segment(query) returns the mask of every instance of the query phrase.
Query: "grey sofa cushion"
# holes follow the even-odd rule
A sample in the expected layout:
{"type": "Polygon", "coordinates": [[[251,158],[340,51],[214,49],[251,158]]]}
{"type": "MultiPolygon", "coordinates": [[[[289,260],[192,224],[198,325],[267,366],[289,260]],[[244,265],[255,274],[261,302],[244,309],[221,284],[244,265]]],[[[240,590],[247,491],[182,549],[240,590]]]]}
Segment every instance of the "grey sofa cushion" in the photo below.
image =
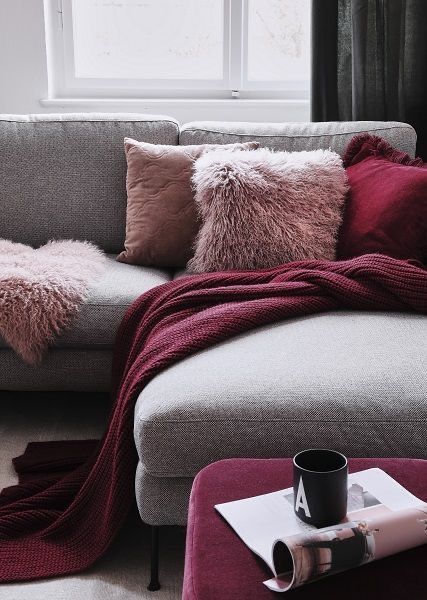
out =
{"type": "Polygon", "coordinates": [[[126,163],[123,146],[125,136],[146,142],[175,145],[178,141],[178,124],[173,118],[150,115],[119,114],[69,114],[65,115],[0,115],[0,237],[37,246],[51,239],[71,238],[92,241],[107,252],[118,252],[122,250],[125,233],[126,191],[125,187],[126,163]]]}
{"type": "Polygon", "coordinates": [[[406,123],[394,122],[366,121],[354,121],[356,122],[282,123],[252,123],[204,122],[190,122],[181,127],[179,141],[180,145],[212,143],[229,143],[243,141],[258,141],[261,145],[277,150],[294,151],[311,150],[321,148],[329,148],[341,154],[352,137],[358,133],[368,131],[389,141],[392,145],[414,157],[416,145],[416,134],[414,129],[406,123]]]}
{"type": "MultiPolygon", "coordinates": [[[[64,348],[50,348],[40,365],[33,366],[27,364],[10,349],[0,348],[0,390],[31,391],[61,391],[108,392],[110,388],[112,355],[112,350],[95,350],[64,348]]],[[[62,400],[59,396],[58,401],[62,400]]]]}
{"type": "Polygon", "coordinates": [[[193,481],[193,478],[167,477],[160,478],[151,476],[139,461],[137,468],[135,479],[135,491],[138,508],[142,520],[149,525],[178,525],[185,526],[187,523],[187,518],[189,498],[193,481]]]}
{"type": "Polygon", "coordinates": [[[221,458],[253,456],[289,456],[303,447],[331,445],[351,456],[399,456],[426,457],[427,415],[426,395],[427,375],[425,360],[427,349],[427,318],[418,315],[349,312],[343,311],[285,321],[234,338],[186,359],[155,377],[140,394],[135,411],[135,440],[141,463],[150,475],[160,477],[192,477],[205,465],[221,458]]]}
{"type": "MultiPolygon", "coordinates": [[[[171,273],[159,269],[128,265],[115,261],[115,255],[107,255],[107,265],[103,274],[90,290],[89,298],[83,305],[77,317],[68,330],[56,339],[56,346],[61,348],[108,349],[113,349],[116,332],[127,309],[134,300],[146,291],[171,279],[171,273]]],[[[0,336],[0,347],[7,347],[6,342],[0,336]]]]}

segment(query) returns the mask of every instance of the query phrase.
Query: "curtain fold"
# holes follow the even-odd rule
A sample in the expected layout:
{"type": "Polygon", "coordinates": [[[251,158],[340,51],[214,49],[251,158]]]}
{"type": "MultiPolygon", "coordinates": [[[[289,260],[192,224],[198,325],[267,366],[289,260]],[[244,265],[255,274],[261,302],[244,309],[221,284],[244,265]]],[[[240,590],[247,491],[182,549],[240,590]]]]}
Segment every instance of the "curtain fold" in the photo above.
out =
{"type": "Polygon", "coordinates": [[[408,122],[414,126],[418,135],[418,153],[427,161],[427,0],[312,0],[312,76],[311,101],[313,121],[346,120],[395,120],[408,122]]]}

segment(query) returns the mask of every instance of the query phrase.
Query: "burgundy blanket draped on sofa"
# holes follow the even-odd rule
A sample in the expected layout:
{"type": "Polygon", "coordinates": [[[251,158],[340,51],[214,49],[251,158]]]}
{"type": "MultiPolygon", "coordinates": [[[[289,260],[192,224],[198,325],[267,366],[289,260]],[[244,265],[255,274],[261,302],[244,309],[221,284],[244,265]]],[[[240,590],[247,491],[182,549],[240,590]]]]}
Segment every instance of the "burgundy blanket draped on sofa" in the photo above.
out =
{"type": "Polygon", "coordinates": [[[345,262],[311,261],[295,262],[264,271],[215,273],[185,278],[162,285],[141,296],[127,312],[117,335],[113,368],[113,392],[115,401],[107,431],[99,444],[88,441],[86,447],[65,445],[33,445],[43,477],[38,476],[31,467],[32,446],[15,463],[17,470],[23,473],[20,484],[4,491],[0,498],[0,582],[34,579],[76,572],[93,564],[107,549],[123,522],[134,500],[134,478],[137,459],[133,439],[133,415],[135,402],[140,392],[157,373],[176,362],[202,349],[256,327],[292,317],[338,309],[427,312],[427,271],[420,266],[379,255],[366,255],[345,262]],[[70,452],[68,457],[55,461],[65,447],[70,452]],[[90,459],[83,459],[92,450],[90,459]]]}

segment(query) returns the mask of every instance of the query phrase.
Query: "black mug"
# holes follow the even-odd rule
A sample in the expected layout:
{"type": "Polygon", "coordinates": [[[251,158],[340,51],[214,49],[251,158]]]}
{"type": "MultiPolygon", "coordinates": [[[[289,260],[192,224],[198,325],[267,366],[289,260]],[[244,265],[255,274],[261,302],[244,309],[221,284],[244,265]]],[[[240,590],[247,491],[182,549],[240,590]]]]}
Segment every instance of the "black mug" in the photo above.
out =
{"type": "Polygon", "coordinates": [[[346,516],[347,508],[347,485],[348,469],[347,458],[342,454],[333,450],[321,449],[309,449],[296,454],[293,460],[294,509],[297,516],[304,522],[319,528],[337,524],[346,516]]]}

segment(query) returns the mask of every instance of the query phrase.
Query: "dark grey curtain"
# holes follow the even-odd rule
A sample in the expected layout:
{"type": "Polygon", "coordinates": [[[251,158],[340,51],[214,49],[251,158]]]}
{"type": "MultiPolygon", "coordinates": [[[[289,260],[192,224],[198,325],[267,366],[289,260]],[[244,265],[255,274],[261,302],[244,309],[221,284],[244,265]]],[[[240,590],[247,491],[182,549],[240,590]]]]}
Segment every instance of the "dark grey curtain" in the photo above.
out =
{"type": "Polygon", "coordinates": [[[427,0],[313,0],[312,45],[312,121],[347,120],[397,120],[412,123],[418,134],[418,154],[427,159],[427,0]]]}

